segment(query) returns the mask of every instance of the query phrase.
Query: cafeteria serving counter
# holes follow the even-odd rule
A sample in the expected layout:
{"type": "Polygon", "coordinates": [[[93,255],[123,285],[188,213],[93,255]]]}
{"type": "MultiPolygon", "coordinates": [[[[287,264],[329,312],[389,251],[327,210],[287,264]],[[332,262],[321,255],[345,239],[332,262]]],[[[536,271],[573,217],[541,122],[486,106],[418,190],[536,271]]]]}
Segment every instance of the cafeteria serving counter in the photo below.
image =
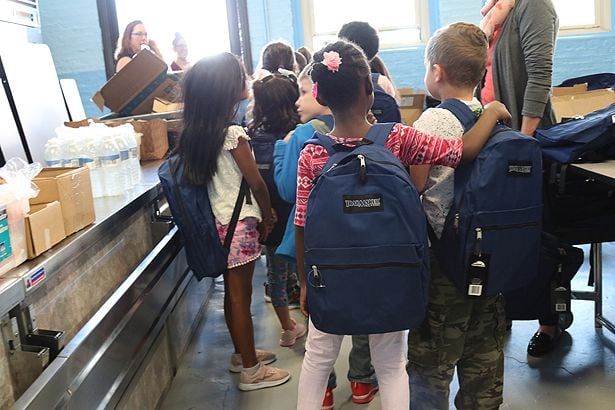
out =
{"type": "Polygon", "coordinates": [[[191,337],[201,316],[212,286],[211,280],[196,281],[187,266],[181,238],[165,210],[166,205],[156,172],[161,161],[142,163],[142,182],[122,196],[95,198],[96,223],[70,236],[42,255],[6,273],[0,280],[0,324],[3,342],[0,347],[0,408],[33,409],[68,408],[82,409],[107,408],[155,408],[172,379],[180,356],[191,337]]]}

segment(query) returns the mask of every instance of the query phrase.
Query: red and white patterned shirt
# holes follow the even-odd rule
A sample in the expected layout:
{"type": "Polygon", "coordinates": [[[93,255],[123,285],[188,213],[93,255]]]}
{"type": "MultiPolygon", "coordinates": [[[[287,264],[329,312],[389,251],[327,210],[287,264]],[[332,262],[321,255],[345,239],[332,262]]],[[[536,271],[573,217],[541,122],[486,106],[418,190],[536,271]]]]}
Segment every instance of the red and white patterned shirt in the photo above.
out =
{"type": "MultiPolygon", "coordinates": [[[[461,159],[463,144],[461,138],[451,139],[444,139],[423,133],[411,127],[400,124],[395,124],[385,145],[405,166],[427,164],[443,165],[452,167],[456,167],[461,159]]],[[[305,220],[308,198],[313,185],[313,181],[317,177],[328,160],[329,156],[325,148],[318,145],[310,144],[305,147],[301,153],[298,164],[296,210],[294,224],[301,227],[305,226],[305,220]]],[[[331,136],[338,143],[359,141],[362,138],[344,138],[331,136]]]]}

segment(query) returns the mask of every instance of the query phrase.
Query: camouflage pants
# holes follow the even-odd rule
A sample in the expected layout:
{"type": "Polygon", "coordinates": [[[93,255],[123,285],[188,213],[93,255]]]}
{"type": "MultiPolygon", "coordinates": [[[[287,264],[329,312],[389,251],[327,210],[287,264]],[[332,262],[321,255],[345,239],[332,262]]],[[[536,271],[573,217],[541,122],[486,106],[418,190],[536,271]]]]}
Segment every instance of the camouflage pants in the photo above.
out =
{"type": "Polygon", "coordinates": [[[449,406],[449,387],[456,367],[460,388],[455,398],[456,409],[479,410],[497,409],[502,404],[504,359],[502,350],[505,331],[505,315],[502,297],[472,297],[462,294],[440,271],[437,263],[432,254],[431,263],[430,296],[426,317],[421,327],[410,332],[408,344],[408,370],[410,382],[411,410],[447,410],[449,406]]]}

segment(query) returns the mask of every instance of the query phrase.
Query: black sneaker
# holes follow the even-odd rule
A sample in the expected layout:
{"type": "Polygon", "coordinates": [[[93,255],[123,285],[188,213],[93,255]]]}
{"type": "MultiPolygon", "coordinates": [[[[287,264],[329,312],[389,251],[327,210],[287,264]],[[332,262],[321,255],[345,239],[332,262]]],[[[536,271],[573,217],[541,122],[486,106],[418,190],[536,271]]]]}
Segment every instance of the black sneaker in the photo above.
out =
{"type": "Polygon", "coordinates": [[[536,332],[530,340],[527,350],[528,355],[535,357],[541,357],[545,355],[551,351],[556,347],[564,332],[558,328],[556,332],[555,336],[552,337],[545,333],[540,332],[536,332]]]}

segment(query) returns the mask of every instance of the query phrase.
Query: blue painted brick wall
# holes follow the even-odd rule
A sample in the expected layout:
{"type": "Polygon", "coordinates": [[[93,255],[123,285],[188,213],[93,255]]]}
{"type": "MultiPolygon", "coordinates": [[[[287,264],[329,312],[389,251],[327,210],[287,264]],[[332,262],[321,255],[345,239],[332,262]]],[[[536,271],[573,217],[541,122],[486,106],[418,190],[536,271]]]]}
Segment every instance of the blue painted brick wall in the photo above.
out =
{"type": "MultiPolygon", "coordinates": [[[[557,42],[553,80],[554,85],[561,83],[564,79],[597,72],[615,72],[615,36],[612,32],[604,34],[594,34],[579,36],[561,36],[557,42]]],[[[424,46],[382,50],[380,54],[390,70],[396,86],[403,87],[422,88],[424,73],[423,58],[424,46]]],[[[430,32],[441,26],[457,21],[479,22],[481,17],[479,12],[484,0],[428,0],[430,9],[437,10],[437,15],[430,15],[430,32]]],[[[273,38],[260,35],[264,28],[258,26],[263,19],[264,8],[260,7],[258,12],[254,6],[250,14],[251,33],[253,44],[253,51],[257,57],[263,45],[273,38]]],[[[290,10],[294,13],[300,12],[300,7],[296,7],[296,2],[301,0],[249,0],[249,4],[266,2],[269,12],[265,13],[268,17],[271,25],[272,10],[281,11],[285,14],[290,10]]],[[[290,30],[283,36],[290,41],[293,41],[293,34],[290,30]]],[[[611,10],[615,13],[615,0],[611,0],[611,10]]],[[[297,47],[303,44],[293,44],[297,47]]],[[[284,33],[281,27],[280,32],[284,33]]]]}
{"type": "Polygon", "coordinates": [[[90,99],[94,94],[106,81],[102,51],[102,42],[97,10],[96,0],[45,0],[39,2],[42,38],[44,43],[48,45],[51,51],[59,78],[74,78],[77,82],[86,115],[93,117],[99,117],[102,113],[90,99]]]}
{"type": "MultiPolygon", "coordinates": [[[[43,41],[50,46],[59,76],[63,78],[73,78],[77,80],[87,116],[100,116],[101,112],[89,99],[104,84],[105,78],[100,31],[95,0],[46,0],[39,2],[42,26],[43,41]]],[[[565,79],[590,73],[615,71],[615,35],[611,32],[603,34],[578,36],[561,36],[557,43],[553,83],[558,84],[565,79]]],[[[301,0],[248,0],[248,8],[254,65],[258,63],[261,50],[268,42],[284,38],[298,48],[302,38],[301,27],[294,27],[293,22],[301,21],[301,0]]],[[[397,49],[381,50],[381,55],[391,72],[397,87],[423,88],[424,71],[423,60],[424,46],[397,49]]],[[[480,18],[479,12],[484,0],[429,0],[431,31],[442,25],[461,20],[477,23],[480,18]]],[[[611,10],[615,12],[615,0],[611,0],[611,10]]]]}

